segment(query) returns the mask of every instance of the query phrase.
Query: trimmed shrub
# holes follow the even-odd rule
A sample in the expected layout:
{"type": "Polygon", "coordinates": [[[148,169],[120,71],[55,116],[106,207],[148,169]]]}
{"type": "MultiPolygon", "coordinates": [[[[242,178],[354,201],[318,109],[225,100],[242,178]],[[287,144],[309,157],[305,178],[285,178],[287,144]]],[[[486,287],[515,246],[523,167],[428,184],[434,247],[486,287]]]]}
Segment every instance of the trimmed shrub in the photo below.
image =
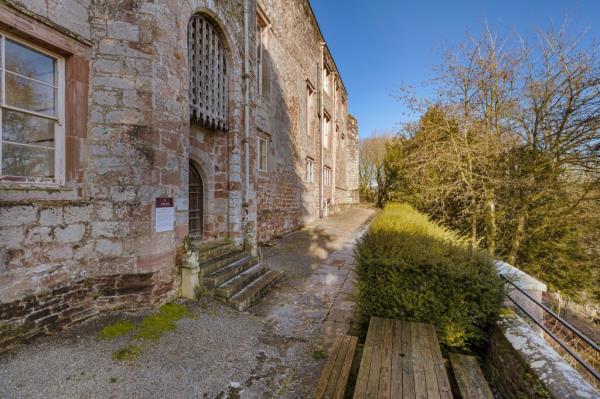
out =
{"type": "Polygon", "coordinates": [[[357,247],[356,253],[359,295],[359,308],[362,325],[366,327],[371,316],[431,323],[435,326],[441,343],[447,347],[462,350],[471,351],[483,346],[499,313],[504,294],[503,283],[497,275],[490,257],[483,252],[472,248],[466,240],[449,230],[431,221],[427,217],[405,204],[388,204],[381,214],[377,216],[357,247]]]}

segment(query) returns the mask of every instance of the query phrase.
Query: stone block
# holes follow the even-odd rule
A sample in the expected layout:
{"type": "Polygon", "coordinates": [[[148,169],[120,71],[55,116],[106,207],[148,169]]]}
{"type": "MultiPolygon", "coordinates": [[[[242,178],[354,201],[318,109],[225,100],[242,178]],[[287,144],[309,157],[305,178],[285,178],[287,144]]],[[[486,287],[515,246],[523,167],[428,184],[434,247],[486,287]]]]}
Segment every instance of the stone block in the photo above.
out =
{"type": "Polygon", "coordinates": [[[34,222],[37,218],[37,213],[36,209],[32,206],[2,206],[0,209],[0,227],[5,226],[20,226],[34,222]]]}
{"type": "Polygon", "coordinates": [[[62,208],[51,208],[47,209],[42,209],[40,212],[40,217],[39,221],[40,225],[45,226],[54,226],[59,225],[63,223],[63,212],[62,208]]]}
{"type": "Polygon", "coordinates": [[[63,227],[59,227],[55,229],[55,237],[58,242],[63,243],[70,243],[77,242],[82,240],[85,233],[85,226],[82,224],[74,224],[63,227]]]}

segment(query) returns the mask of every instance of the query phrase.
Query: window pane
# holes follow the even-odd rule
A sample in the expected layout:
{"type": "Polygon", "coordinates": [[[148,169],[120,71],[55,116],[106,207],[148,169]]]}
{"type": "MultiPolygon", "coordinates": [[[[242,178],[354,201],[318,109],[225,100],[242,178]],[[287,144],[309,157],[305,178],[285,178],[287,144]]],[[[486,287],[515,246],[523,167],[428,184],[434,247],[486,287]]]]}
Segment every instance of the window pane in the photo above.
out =
{"type": "Polygon", "coordinates": [[[48,115],[55,116],[55,89],[51,87],[10,73],[6,73],[6,102],[8,105],[48,115]]]}
{"type": "Polygon", "coordinates": [[[3,110],[2,115],[2,139],[7,141],[44,146],[49,147],[54,147],[54,121],[44,118],[30,115],[19,112],[8,110],[3,110]]]}
{"type": "Polygon", "coordinates": [[[50,178],[54,177],[54,150],[31,147],[15,144],[3,143],[2,150],[2,175],[30,177],[43,177],[50,178]]]}
{"type": "Polygon", "coordinates": [[[55,60],[51,57],[45,55],[10,40],[6,38],[5,45],[6,69],[28,77],[54,85],[55,85],[55,60]]]}

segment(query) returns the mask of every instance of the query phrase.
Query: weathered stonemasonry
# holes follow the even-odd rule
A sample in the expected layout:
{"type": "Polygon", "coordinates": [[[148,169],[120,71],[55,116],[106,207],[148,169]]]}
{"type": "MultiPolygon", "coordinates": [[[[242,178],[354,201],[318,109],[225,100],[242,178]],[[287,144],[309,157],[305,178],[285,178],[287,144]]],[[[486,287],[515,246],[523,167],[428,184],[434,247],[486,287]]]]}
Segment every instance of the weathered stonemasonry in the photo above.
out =
{"type": "MultiPolygon", "coordinates": [[[[3,0],[0,4],[0,34],[3,40],[13,40],[26,49],[41,52],[55,58],[57,99],[54,144],[56,173],[46,180],[19,179],[2,172],[0,180],[0,352],[26,339],[109,310],[151,306],[176,296],[179,287],[176,254],[185,236],[192,235],[190,222],[196,214],[193,237],[197,240],[227,239],[239,244],[268,240],[334,210],[336,206],[357,201],[358,145],[356,121],[347,114],[347,94],[307,0],[263,1],[248,0],[249,34],[244,36],[244,0],[213,1],[209,0],[149,1],[137,0],[3,0]],[[190,120],[189,20],[200,13],[217,31],[227,72],[221,88],[226,93],[226,129],[220,130],[190,120]],[[156,198],[173,198],[175,218],[172,228],[158,233],[155,227],[156,198]],[[244,40],[248,40],[248,74],[244,75],[244,40]],[[333,171],[327,185],[323,180],[324,167],[333,171]],[[306,160],[312,160],[313,170],[309,179],[306,160]],[[199,175],[192,186],[190,167],[199,175]],[[245,75],[251,90],[245,94],[245,75]],[[243,117],[246,104],[248,108],[247,125],[243,117]],[[310,107],[307,97],[311,89],[313,98],[310,107]],[[326,74],[329,89],[323,89],[326,74]]],[[[24,108],[24,115],[38,115],[24,108]]],[[[26,69],[14,73],[27,76],[26,69]]]]}

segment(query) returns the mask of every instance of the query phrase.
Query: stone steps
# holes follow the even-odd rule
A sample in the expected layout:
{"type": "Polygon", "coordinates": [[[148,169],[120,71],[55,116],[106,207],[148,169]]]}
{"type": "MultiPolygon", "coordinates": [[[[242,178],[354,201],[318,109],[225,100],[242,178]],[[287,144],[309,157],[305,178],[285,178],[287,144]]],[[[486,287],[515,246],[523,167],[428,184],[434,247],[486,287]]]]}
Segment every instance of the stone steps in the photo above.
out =
{"type": "Polygon", "coordinates": [[[256,279],[268,271],[266,267],[261,264],[257,264],[237,276],[222,284],[215,290],[215,296],[226,301],[256,279]]]}
{"type": "Polygon", "coordinates": [[[238,246],[231,242],[226,240],[220,240],[218,241],[213,241],[205,243],[196,244],[192,244],[194,250],[198,255],[198,259],[201,263],[206,262],[219,257],[229,254],[234,251],[239,250],[238,246]]]}
{"type": "Polygon", "coordinates": [[[210,260],[206,260],[199,265],[200,271],[200,277],[204,277],[209,275],[227,266],[240,260],[248,257],[248,255],[243,251],[237,249],[233,251],[210,260]]]}
{"type": "Polygon", "coordinates": [[[209,289],[215,288],[235,277],[242,273],[254,265],[254,259],[249,255],[247,255],[225,266],[220,268],[209,274],[202,277],[202,283],[209,289]]]}
{"type": "Polygon", "coordinates": [[[243,311],[255,304],[282,275],[282,273],[273,271],[264,266],[248,252],[228,241],[214,241],[206,243],[200,243],[188,242],[186,248],[186,260],[182,266],[182,283],[181,294],[187,298],[194,298],[200,295],[212,296],[238,310],[243,311]]]}
{"type": "Polygon", "coordinates": [[[250,307],[260,300],[268,291],[268,289],[272,286],[284,275],[280,271],[269,270],[256,279],[242,290],[228,300],[228,305],[240,311],[243,311],[250,307]]]}

